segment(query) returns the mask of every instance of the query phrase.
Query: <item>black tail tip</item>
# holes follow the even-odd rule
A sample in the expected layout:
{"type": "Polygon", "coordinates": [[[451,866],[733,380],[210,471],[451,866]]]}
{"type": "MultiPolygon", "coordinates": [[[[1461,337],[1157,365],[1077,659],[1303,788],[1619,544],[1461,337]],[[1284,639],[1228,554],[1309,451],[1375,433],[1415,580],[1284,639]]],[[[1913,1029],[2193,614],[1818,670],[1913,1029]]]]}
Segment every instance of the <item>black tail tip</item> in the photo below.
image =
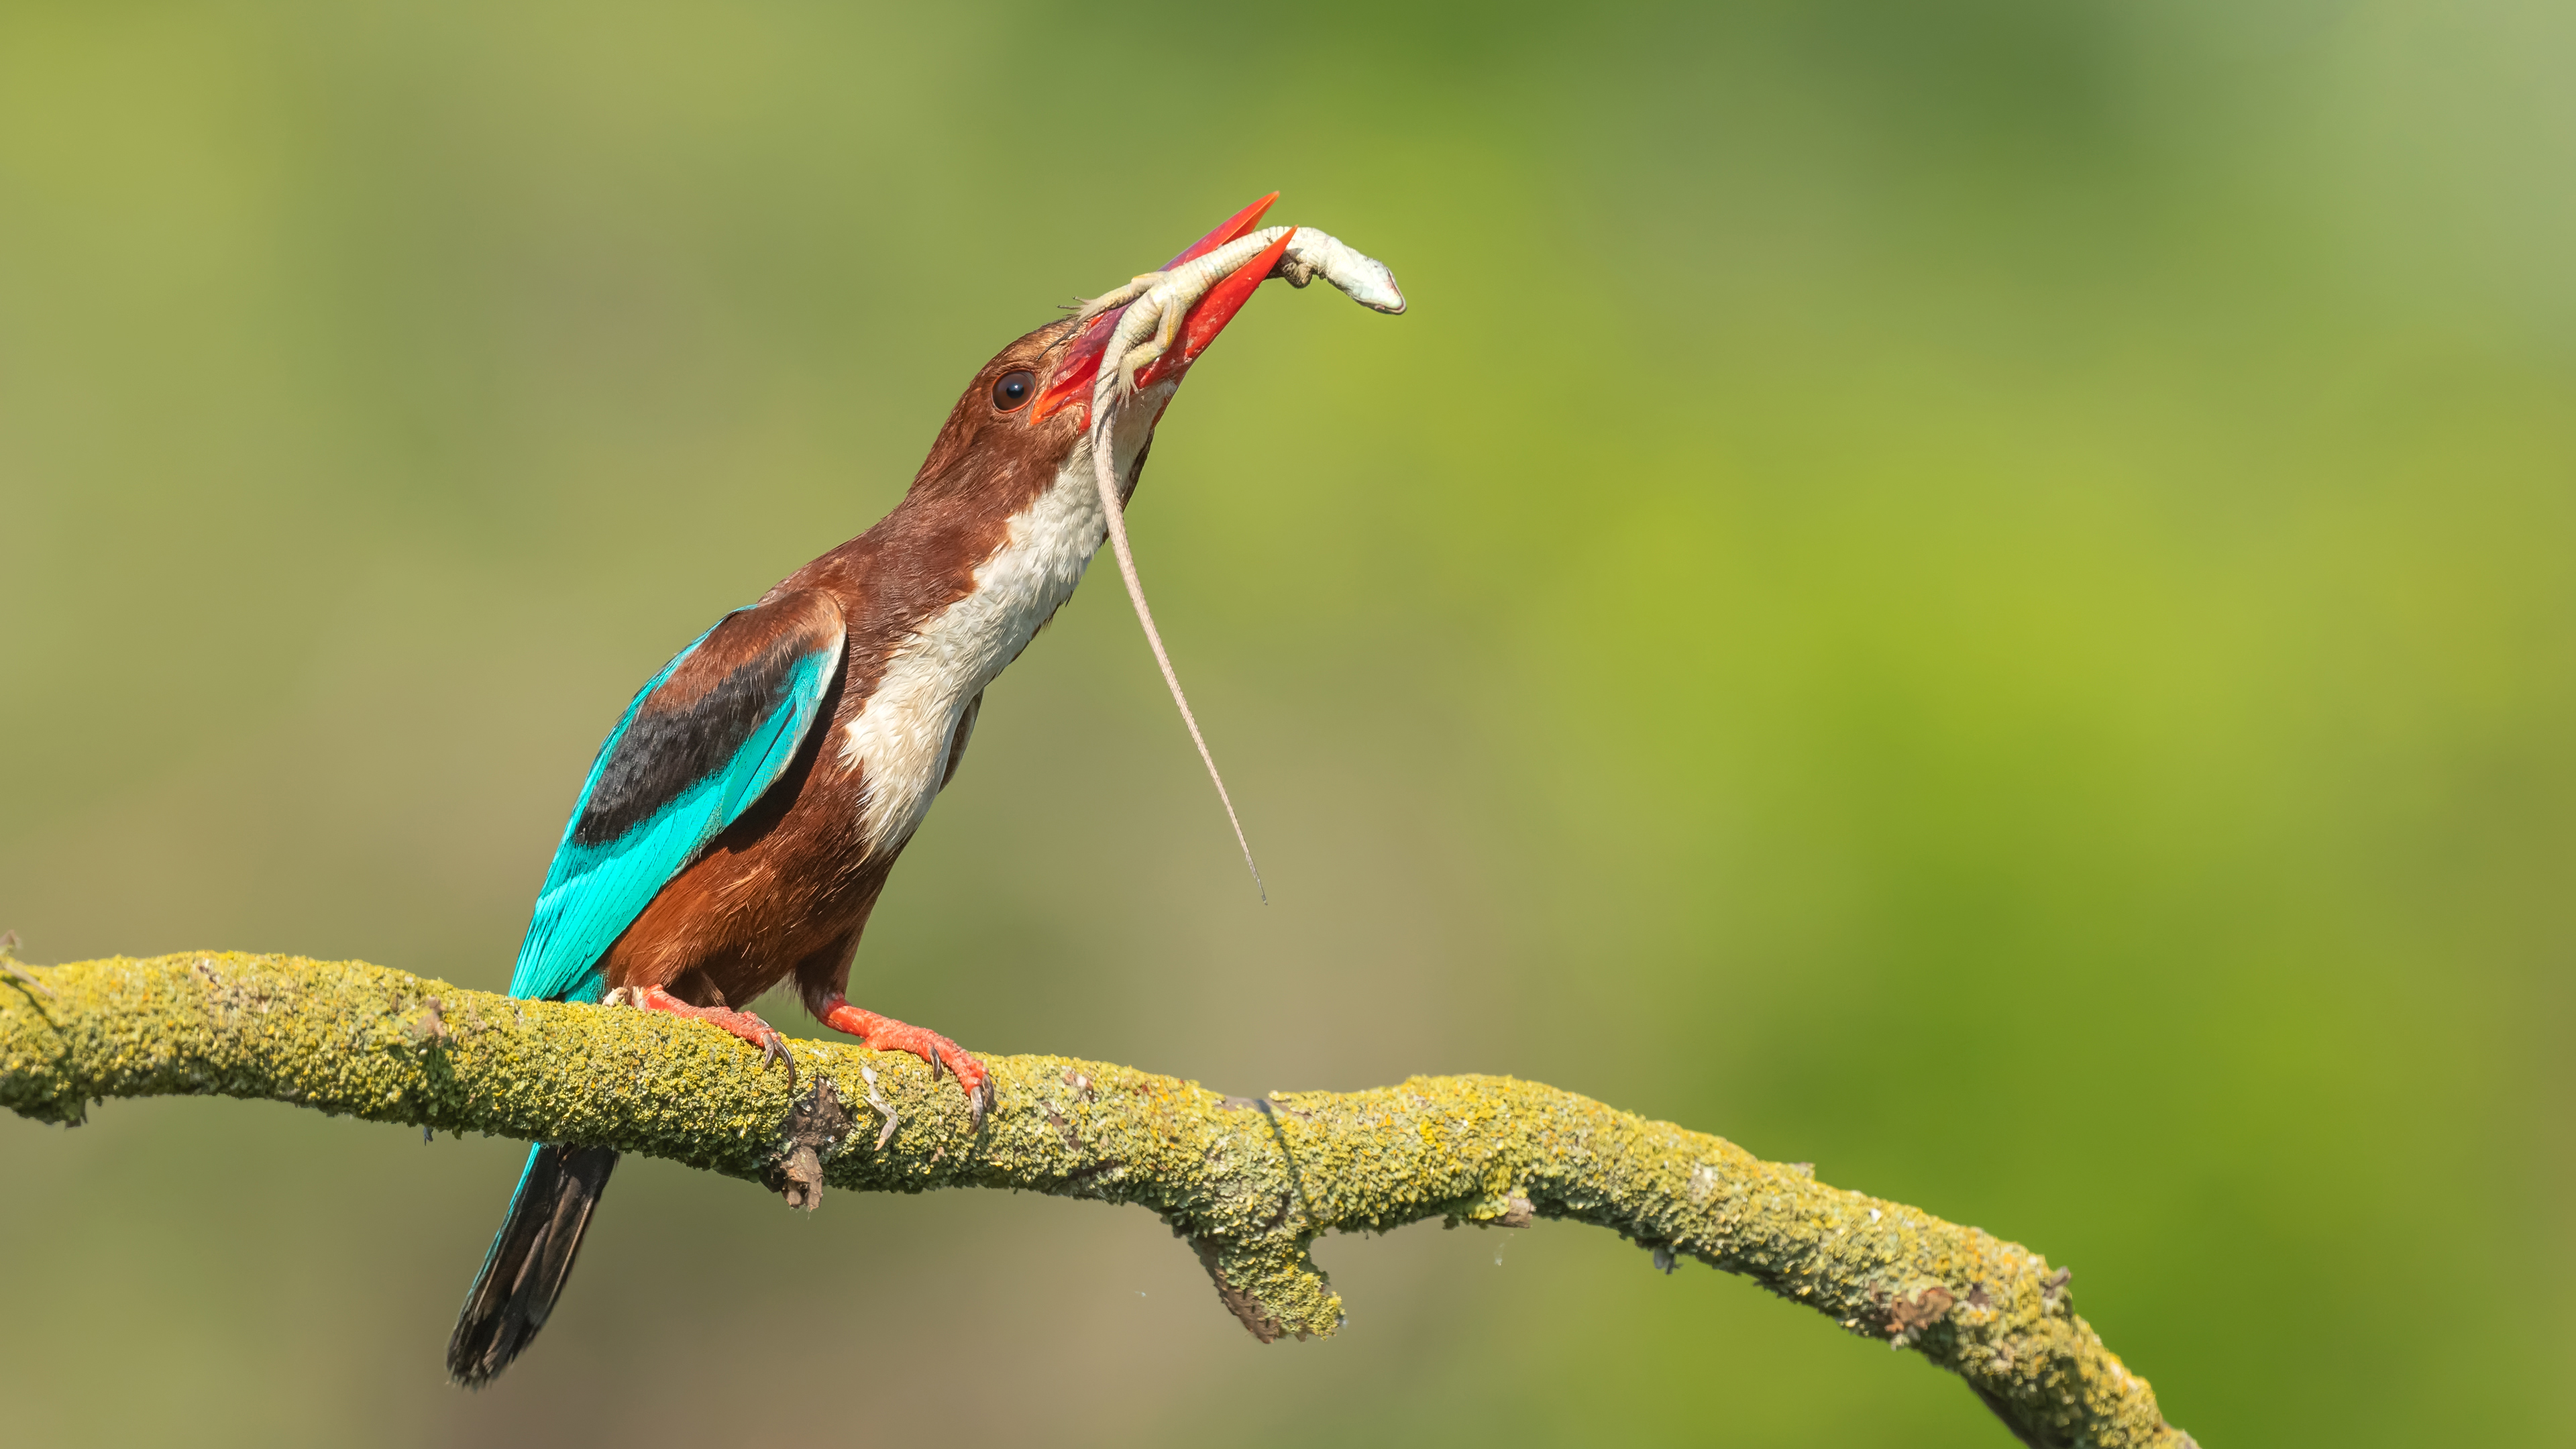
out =
{"type": "Polygon", "coordinates": [[[467,1389],[478,1389],[493,1380],[529,1346],[551,1313],[576,1258],[585,1227],[618,1157],[612,1149],[543,1146],[533,1151],[507,1215],[461,1311],[446,1353],[451,1380],[467,1389]]]}
{"type": "Polygon", "coordinates": [[[537,1325],[512,1314],[496,1318],[459,1323],[447,1349],[446,1364],[451,1381],[464,1389],[478,1390],[496,1379],[534,1339],[537,1325]]]}

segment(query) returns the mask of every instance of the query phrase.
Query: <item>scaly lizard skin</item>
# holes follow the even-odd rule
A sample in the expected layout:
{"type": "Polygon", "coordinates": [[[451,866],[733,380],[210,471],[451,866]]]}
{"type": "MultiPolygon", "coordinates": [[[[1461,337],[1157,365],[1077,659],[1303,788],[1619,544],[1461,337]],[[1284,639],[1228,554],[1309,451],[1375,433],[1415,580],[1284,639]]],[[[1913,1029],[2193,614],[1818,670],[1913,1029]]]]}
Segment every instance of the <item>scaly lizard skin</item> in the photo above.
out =
{"type": "Polygon", "coordinates": [[[1092,416],[1102,419],[1110,402],[1135,396],[1137,374],[1170,349],[1189,310],[1223,279],[1286,234],[1290,236],[1287,250],[1271,273],[1302,289],[1319,275],[1363,305],[1390,315],[1404,312],[1406,303],[1388,267],[1312,227],[1275,227],[1258,230],[1170,270],[1138,275],[1122,286],[1083,303],[1076,313],[1078,323],[1120,306],[1127,307],[1104,351],[1092,416]]]}
{"type": "Polygon", "coordinates": [[[1254,231],[1167,270],[1138,275],[1121,287],[1080,305],[1077,326],[1114,308],[1125,306],[1101,354],[1090,413],[1097,487],[1114,552],[1140,624],[1177,707],[1217,791],[1257,887],[1261,876],[1231,798],[1185,695],[1146,600],[1125,529],[1111,442],[1117,411],[1138,393],[1138,374],[1171,350],[1190,311],[1214,289],[1277,244],[1283,249],[1268,273],[1302,289],[1319,275],[1363,305],[1390,315],[1405,311],[1405,299],[1388,267],[1314,228],[1273,227],[1254,231]]]}

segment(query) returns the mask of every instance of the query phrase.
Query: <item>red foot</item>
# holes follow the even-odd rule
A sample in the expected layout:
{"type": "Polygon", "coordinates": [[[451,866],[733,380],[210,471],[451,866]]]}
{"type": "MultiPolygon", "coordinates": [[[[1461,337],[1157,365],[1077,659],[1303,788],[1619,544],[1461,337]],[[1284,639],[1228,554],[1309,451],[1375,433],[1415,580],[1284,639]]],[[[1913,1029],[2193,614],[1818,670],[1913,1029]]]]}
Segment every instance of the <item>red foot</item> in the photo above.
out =
{"type": "Polygon", "coordinates": [[[842,994],[833,995],[819,1016],[828,1027],[858,1037],[869,1049],[909,1052],[920,1056],[932,1066],[934,1079],[943,1066],[955,1076],[968,1099],[972,1119],[978,1127],[997,1098],[988,1071],[980,1061],[945,1036],[853,1006],[842,994]]]}
{"type": "Polygon", "coordinates": [[[722,1008],[702,1008],[686,1003],[659,986],[622,989],[627,1003],[642,1008],[708,1022],[762,1049],[762,1070],[774,1059],[786,1062],[792,1091],[797,1071],[781,1035],[755,1014],[722,1008]]]}

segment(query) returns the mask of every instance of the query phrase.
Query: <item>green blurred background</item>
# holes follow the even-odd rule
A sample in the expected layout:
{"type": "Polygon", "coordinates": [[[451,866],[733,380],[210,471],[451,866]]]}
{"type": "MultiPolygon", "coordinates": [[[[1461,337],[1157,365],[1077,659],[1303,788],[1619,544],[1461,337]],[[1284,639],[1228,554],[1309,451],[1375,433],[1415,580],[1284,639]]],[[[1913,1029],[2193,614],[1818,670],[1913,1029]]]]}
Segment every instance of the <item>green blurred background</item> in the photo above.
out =
{"type": "MultiPolygon", "coordinates": [[[[1198,371],[1164,427],[1134,522],[1145,573],[1272,884],[1259,907],[1114,582],[1097,579],[994,692],[969,763],[907,856],[859,960],[854,995],[987,1050],[1082,1053],[1257,1093],[1480,1069],[1546,1079],[2028,1242],[2077,1270],[2078,1305],[2206,1445],[2553,1441],[2576,1435],[2570,966],[2576,922],[2576,12],[2535,4],[1822,0],[1658,8],[10,3],[0,12],[0,916],[38,961],[211,946],[360,957],[497,990],[583,767],[632,689],[694,632],[888,508],[971,370],[1063,299],[1123,280],[1260,193],[1392,262],[1415,303],[1401,320],[1270,288],[1198,371]]],[[[1352,1315],[1334,1342],[1256,1346],[1149,1214],[1023,1196],[835,1197],[810,1220],[746,1185],[630,1160],[545,1339],[491,1392],[448,1388],[439,1353],[521,1152],[232,1101],[110,1103],[74,1133],[0,1120],[0,1410],[24,1444],[834,1443],[2004,1443],[1957,1382],[1696,1265],[1668,1279],[1597,1229],[1400,1234],[1319,1244],[1352,1315]]]]}

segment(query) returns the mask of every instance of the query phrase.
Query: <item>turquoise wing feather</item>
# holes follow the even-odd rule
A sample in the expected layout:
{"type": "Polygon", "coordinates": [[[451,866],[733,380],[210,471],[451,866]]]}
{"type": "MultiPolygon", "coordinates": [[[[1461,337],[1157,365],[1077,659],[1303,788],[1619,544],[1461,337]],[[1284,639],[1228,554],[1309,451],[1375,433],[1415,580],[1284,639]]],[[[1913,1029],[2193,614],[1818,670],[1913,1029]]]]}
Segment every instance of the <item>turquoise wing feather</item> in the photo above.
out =
{"type": "Polygon", "coordinates": [[[518,959],[509,994],[528,999],[597,1000],[606,990],[602,958],[664,886],[781,777],[802,747],[840,665],[844,639],[841,615],[828,596],[802,591],[730,615],[676,656],[638,693],[598,753],[553,859],[518,959]]]}

